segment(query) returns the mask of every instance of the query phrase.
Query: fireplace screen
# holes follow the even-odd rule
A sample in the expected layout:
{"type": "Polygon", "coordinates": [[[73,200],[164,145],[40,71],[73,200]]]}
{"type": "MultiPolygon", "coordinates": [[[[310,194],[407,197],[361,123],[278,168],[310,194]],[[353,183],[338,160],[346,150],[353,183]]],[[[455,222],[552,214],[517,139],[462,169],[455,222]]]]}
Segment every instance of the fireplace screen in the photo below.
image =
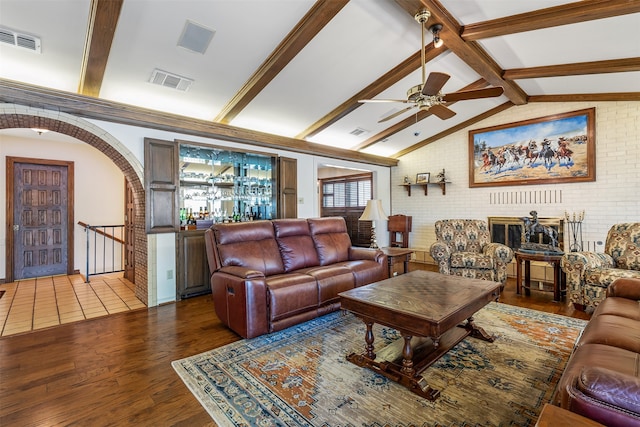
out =
{"type": "MultiPolygon", "coordinates": [[[[524,223],[520,217],[488,217],[488,221],[491,237],[491,241],[504,244],[515,250],[519,249],[524,239],[524,223]]],[[[542,218],[538,217],[538,221],[543,225],[553,227],[558,233],[558,244],[560,249],[563,250],[564,244],[563,230],[564,228],[564,220],[558,217],[542,218]]],[[[550,244],[549,238],[541,233],[538,233],[532,237],[531,241],[537,243],[550,244]]]]}

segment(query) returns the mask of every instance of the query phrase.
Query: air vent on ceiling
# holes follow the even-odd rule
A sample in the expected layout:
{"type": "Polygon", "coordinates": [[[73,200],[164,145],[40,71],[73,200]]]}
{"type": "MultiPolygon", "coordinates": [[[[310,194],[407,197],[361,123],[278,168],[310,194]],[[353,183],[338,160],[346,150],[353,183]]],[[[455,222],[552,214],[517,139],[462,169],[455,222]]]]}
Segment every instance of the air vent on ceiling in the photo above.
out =
{"type": "Polygon", "coordinates": [[[19,33],[3,27],[0,27],[0,42],[11,45],[15,47],[23,48],[37,53],[41,53],[41,39],[38,37],[22,33],[19,33]]]}
{"type": "Polygon", "coordinates": [[[155,84],[175,89],[182,91],[187,91],[194,82],[194,80],[164,71],[158,69],[154,69],[149,81],[154,84],[155,84]]]}
{"type": "Polygon", "coordinates": [[[178,42],[178,46],[185,48],[194,52],[204,54],[208,47],[215,33],[215,31],[194,23],[191,21],[187,20],[182,33],[178,42]]]}
{"type": "Polygon", "coordinates": [[[350,134],[356,136],[360,136],[364,134],[369,133],[369,131],[358,127],[359,128],[357,128],[350,132],[350,134]]]}

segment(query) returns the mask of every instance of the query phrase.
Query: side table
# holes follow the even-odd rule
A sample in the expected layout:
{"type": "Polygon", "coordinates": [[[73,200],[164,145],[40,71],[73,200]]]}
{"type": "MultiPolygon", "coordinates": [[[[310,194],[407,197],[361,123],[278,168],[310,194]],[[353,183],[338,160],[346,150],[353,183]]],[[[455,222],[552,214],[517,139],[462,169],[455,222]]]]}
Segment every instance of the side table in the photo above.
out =
{"type": "Polygon", "coordinates": [[[523,285],[522,282],[523,277],[522,272],[522,262],[525,266],[524,275],[524,287],[526,296],[530,295],[530,261],[546,262],[552,265],[554,269],[554,274],[553,293],[554,293],[553,302],[559,302],[566,293],[566,276],[562,271],[560,267],[560,262],[564,253],[559,253],[539,252],[515,250],[516,270],[516,294],[521,294],[523,285]]]}
{"type": "Polygon", "coordinates": [[[388,260],[389,277],[393,277],[393,270],[394,258],[404,257],[404,269],[403,273],[407,273],[409,269],[408,266],[412,253],[414,253],[414,250],[406,248],[392,247],[385,247],[380,250],[387,256],[388,260]]]}

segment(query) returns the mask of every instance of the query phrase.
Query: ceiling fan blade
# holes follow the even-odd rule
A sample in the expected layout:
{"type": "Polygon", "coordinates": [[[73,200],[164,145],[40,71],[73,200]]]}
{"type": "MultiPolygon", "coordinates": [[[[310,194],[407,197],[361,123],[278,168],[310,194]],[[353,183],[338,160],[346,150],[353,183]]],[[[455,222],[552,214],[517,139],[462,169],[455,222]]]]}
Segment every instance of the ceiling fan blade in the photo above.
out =
{"type": "Polygon", "coordinates": [[[411,101],[405,100],[385,99],[364,99],[362,100],[358,100],[359,103],[383,103],[390,102],[403,103],[407,103],[411,101]]]}
{"type": "Polygon", "coordinates": [[[415,107],[417,107],[414,105],[409,107],[408,107],[401,110],[390,115],[379,120],[378,123],[381,123],[387,121],[400,115],[410,110],[415,107]]]}
{"type": "Polygon", "coordinates": [[[449,79],[451,77],[447,74],[438,72],[433,72],[429,74],[429,75],[423,87],[422,94],[429,96],[436,95],[442,88],[449,79]]]}
{"type": "Polygon", "coordinates": [[[451,102],[463,100],[476,99],[494,97],[500,96],[504,91],[502,87],[489,87],[491,88],[478,89],[465,91],[461,91],[447,94],[442,97],[445,102],[451,102]]]}
{"type": "Polygon", "coordinates": [[[449,119],[450,118],[456,115],[456,113],[447,107],[441,104],[432,105],[429,109],[430,112],[438,117],[443,120],[449,119]]]}

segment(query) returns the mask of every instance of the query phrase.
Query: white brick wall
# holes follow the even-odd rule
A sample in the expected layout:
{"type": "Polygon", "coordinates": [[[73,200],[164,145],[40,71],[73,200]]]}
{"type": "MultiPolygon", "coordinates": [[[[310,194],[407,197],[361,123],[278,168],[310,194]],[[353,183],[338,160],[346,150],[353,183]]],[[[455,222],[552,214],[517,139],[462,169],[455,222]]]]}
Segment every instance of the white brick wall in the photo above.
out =
{"type": "MultiPolygon", "coordinates": [[[[605,241],[607,232],[614,223],[640,221],[640,102],[577,102],[573,103],[535,103],[514,107],[435,142],[400,158],[399,165],[393,168],[391,176],[392,214],[412,215],[413,225],[409,246],[428,250],[434,239],[434,224],[437,219],[458,218],[486,219],[490,216],[526,216],[534,208],[541,217],[564,216],[565,210],[570,213],[585,210],[582,238],[586,241],[605,241]],[[468,145],[468,132],[472,130],[583,109],[596,107],[596,182],[528,186],[512,186],[469,188],[468,145]],[[428,197],[414,187],[410,198],[403,187],[398,186],[407,174],[413,183],[417,172],[431,172],[431,182],[444,167],[447,180],[446,195],[442,195],[438,187],[430,185],[428,197]],[[532,191],[537,192],[533,203],[519,196],[532,191]]],[[[568,229],[564,237],[568,239],[568,229]]],[[[597,246],[602,252],[603,246],[597,246]]]]}

